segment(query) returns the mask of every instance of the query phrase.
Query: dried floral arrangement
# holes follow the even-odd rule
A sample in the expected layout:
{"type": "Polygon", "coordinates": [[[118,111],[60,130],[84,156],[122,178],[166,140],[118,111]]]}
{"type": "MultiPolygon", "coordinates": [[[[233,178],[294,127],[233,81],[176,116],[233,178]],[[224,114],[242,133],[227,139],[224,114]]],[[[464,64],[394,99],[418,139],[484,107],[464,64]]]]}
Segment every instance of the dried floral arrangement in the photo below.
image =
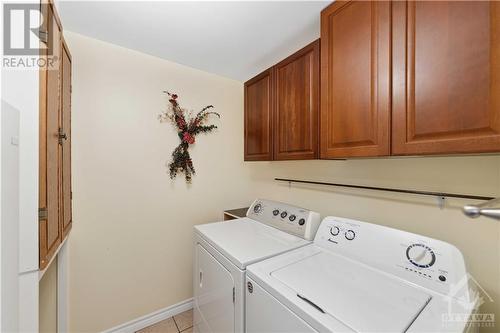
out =
{"type": "Polygon", "coordinates": [[[210,110],[215,108],[211,105],[206,106],[193,117],[189,111],[181,107],[178,102],[178,95],[165,91],[169,98],[169,108],[157,117],[162,122],[170,121],[177,129],[179,138],[181,142],[175,149],[172,154],[172,160],[168,165],[171,180],[175,178],[179,172],[184,173],[186,182],[190,183],[195,172],[192,160],[188,150],[190,145],[195,144],[195,136],[200,133],[209,133],[218,128],[214,124],[206,125],[209,116],[213,115],[220,118],[220,114],[210,110]]]}

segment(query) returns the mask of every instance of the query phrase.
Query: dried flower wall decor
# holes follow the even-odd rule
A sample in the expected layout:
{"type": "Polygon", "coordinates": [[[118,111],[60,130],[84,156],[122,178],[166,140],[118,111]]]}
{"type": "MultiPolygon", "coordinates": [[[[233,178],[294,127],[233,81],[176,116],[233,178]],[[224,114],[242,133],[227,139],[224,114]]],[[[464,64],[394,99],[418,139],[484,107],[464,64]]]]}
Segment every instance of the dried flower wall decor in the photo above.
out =
{"type": "Polygon", "coordinates": [[[189,146],[195,143],[195,136],[200,133],[209,133],[216,129],[217,125],[206,125],[206,122],[211,114],[220,118],[220,114],[216,112],[210,111],[214,107],[211,105],[206,106],[193,117],[190,116],[190,112],[179,105],[178,100],[178,95],[165,91],[169,98],[169,108],[157,117],[162,122],[170,121],[177,128],[178,136],[181,142],[175,149],[172,154],[172,160],[168,165],[171,180],[175,178],[179,172],[184,172],[186,182],[190,183],[192,180],[192,175],[196,173],[189,151],[189,146]]]}

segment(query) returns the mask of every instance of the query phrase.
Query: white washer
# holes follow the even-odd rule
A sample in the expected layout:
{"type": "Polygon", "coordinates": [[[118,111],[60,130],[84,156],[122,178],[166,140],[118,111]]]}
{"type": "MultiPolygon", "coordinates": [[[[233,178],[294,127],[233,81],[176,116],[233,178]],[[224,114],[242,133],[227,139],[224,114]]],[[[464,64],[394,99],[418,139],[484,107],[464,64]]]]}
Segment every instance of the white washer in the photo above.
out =
{"type": "Polygon", "coordinates": [[[463,257],[458,249],[447,243],[407,232],[344,218],[327,217],[323,221],[312,244],[249,266],[247,270],[246,309],[246,333],[268,332],[462,332],[473,329],[466,324],[476,305],[469,297],[469,286],[463,257]]]}
{"type": "Polygon", "coordinates": [[[246,268],[249,264],[310,244],[320,223],[320,214],[305,209],[273,201],[257,199],[250,207],[245,218],[238,219],[195,226],[194,255],[194,332],[244,332],[244,288],[246,268]]]}

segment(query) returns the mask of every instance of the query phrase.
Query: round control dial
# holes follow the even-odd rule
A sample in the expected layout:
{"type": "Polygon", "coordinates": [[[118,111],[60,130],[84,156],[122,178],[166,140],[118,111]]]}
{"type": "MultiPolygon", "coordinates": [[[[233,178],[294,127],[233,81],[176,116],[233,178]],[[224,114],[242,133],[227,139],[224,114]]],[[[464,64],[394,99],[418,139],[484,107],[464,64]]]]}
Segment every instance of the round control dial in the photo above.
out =
{"type": "Polygon", "coordinates": [[[436,262],[436,257],[432,249],[427,246],[423,244],[412,244],[407,248],[406,253],[407,259],[414,265],[421,268],[427,268],[432,266],[436,262]]]}
{"type": "Polygon", "coordinates": [[[282,217],[280,218],[284,218],[289,214],[287,212],[282,212],[280,216],[282,217]]]}
{"type": "Polygon", "coordinates": [[[279,214],[279,210],[278,209],[274,209],[276,210],[273,210],[273,215],[276,216],[279,214]]]}
{"type": "Polygon", "coordinates": [[[259,213],[261,212],[263,207],[262,208],[262,204],[259,203],[255,205],[253,209],[254,213],[259,213]]]}
{"type": "Polygon", "coordinates": [[[305,219],[303,218],[301,218],[298,223],[300,226],[304,225],[305,223],[305,219]]]}
{"type": "Polygon", "coordinates": [[[345,233],[345,238],[348,240],[353,240],[355,237],[355,232],[352,230],[347,230],[345,233]]]}
{"type": "Polygon", "coordinates": [[[336,236],[340,233],[340,231],[339,227],[335,226],[334,226],[330,228],[330,231],[331,235],[336,236]]]}
{"type": "Polygon", "coordinates": [[[296,215],[293,215],[293,214],[289,216],[289,220],[293,222],[296,218],[296,215]]]}

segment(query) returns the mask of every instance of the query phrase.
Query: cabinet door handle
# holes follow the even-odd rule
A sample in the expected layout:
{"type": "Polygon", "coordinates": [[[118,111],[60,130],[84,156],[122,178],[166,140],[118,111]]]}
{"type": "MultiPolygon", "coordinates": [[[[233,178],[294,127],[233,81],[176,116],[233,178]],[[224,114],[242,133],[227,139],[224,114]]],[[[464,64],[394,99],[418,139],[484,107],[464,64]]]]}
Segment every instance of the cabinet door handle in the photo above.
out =
{"type": "Polygon", "coordinates": [[[63,140],[67,140],[67,138],[68,138],[66,133],[64,133],[62,128],[59,128],[58,135],[59,144],[63,145],[63,140]]]}

